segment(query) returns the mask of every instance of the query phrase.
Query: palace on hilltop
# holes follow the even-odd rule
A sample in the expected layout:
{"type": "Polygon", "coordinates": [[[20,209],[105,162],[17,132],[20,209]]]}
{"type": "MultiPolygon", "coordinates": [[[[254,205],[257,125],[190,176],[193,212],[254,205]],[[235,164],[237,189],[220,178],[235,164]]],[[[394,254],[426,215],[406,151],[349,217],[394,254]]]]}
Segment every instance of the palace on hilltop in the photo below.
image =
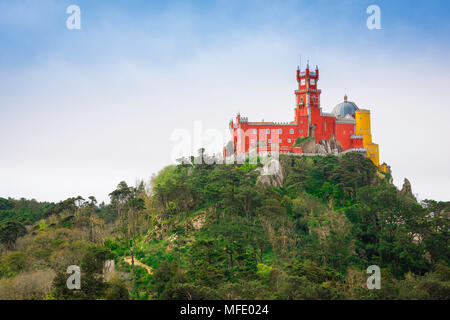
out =
{"type": "Polygon", "coordinates": [[[319,71],[317,65],[314,71],[309,70],[309,62],[303,72],[297,67],[297,76],[298,88],[295,92],[296,100],[294,121],[288,122],[252,122],[238,113],[234,121],[230,120],[229,125],[231,140],[223,150],[223,156],[228,157],[232,155],[247,155],[277,152],[281,153],[301,155],[332,154],[351,152],[357,152],[366,155],[381,170],[386,172],[386,163],[380,166],[379,159],[379,146],[372,141],[370,118],[370,111],[358,108],[354,102],[348,100],[345,94],[344,101],[335,106],[331,113],[322,112],[320,101],[321,90],[318,89],[319,71]]]}

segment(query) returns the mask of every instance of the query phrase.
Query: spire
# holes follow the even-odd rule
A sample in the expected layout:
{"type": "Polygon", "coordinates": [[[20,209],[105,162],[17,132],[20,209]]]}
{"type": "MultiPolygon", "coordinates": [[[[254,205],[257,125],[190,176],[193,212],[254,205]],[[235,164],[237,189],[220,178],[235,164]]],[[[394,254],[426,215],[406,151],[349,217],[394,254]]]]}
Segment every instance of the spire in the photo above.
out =
{"type": "Polygon", "coordinates": [[[307,60],[306,70],[307,68],[309,71],[309,60],[307,60]]]}
{"type": "Polygon", "coordinates": [[[344,102],[348,101],[347,100],[347,94],[345,94],[344,97],[344,102]]]}

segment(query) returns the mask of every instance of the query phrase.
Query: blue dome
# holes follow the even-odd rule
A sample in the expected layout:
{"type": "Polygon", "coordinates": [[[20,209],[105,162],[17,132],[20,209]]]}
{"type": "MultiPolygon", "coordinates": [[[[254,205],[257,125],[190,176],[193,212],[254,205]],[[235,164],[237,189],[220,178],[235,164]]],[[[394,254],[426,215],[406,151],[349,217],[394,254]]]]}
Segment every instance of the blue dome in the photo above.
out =
{"type": "Polygon", "coordinates": [[[344,118],[347,115],[351,115],[353,118],[355,114],[355,111],[359,109],[354,102],[348,101],[347,100],[347,96],[344,97],[344,102],[340,103],[333,108],[332,112],[336,117],[340,117],[344,118]]]}

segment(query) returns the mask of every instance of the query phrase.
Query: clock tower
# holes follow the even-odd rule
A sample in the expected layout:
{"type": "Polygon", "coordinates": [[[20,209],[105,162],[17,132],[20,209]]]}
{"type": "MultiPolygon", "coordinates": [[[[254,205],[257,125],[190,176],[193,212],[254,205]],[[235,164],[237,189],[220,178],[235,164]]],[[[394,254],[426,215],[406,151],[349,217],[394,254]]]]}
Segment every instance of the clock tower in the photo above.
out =
{"type": "Polygon", "coordinates": [[[296,98],[296,106],[295,110],[296,122],[299,116],[306,116],[310,114],[311,110],[308,111],[308,109],[320,109],[320,98],[321,90],[317,89],[317,85],[319,78],[319,71],[317,65],[314,71],[309,71],[309,63],[308,61],[305,71],[301,71],[300,68],[297,68],[297,76],[298,88],[295,92],[296,98]]]}

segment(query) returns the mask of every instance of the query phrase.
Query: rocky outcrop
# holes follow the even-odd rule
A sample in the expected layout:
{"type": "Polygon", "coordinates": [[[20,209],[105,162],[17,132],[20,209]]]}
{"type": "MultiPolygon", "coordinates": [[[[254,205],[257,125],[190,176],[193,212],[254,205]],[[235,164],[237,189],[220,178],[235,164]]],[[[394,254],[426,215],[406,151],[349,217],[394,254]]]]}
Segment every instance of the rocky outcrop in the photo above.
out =
{"type": "Polygon", "coordinates": [[[103,269],[103,276],[105,280],[105,281],[109,281],[115,274],[116,273],[115,268],[115,261],[113,260],[107,260],[104,262],[103,269]]]}
{"type": "Polygon", "coordinates": [[[405,177],[404,182],[402,188],[400,192],[400,195],[410,197],[414,199],[416,199],[412,192],[412,189],[410,181],[406,178],[405,177]]]}
{"type": "Polygon", "coordinates": [[[192,219],[191,222],[193,229],[197,231],[201,230],[204,225],[206,221],[206,214],[203,212],[202,212],[192,219]]]}
{"type": "Polygon", "coordinates": [[[332,154],[336,155],[342,152],[342,147],[339,141],[332,134],[329,140],[321,140],[317,144],[314,137],[310,137],[310,138],[304,141],[298,146],[302,148],[303,153],[316,154],[332,154]]]}
{"type": "Polygon", "coordinates": [[[340,143],[332,133],[331,136],[329,140],[328,139],[332,153],[341,153],[342,151],[342,147],[340,143]]]}
{"type": "Polygon", "coordinates": [[[270,158],[264,165],[260,170],[260,175],[257,180],[257,185],[269,185],[273,187],[281,187],[285,181],[286,175],[285,171],[283,167],[280,163],[278,159],[270,158]]]}
{"type": "Polygon", "coordinates": [[[316,146],[315,139],[311,137],[309,138],[301,143],[300,143],[299,147],[301,147],[303,151],[303,153],[316,153],[316,146]]]}
{"type": "Polygon", "coordinates": [[[384,162],[383,163],[382,165],[384,166],[385,164],[386,168],[386,174],[390,175],[389,176],[389,183],[392,184],[393,184],[393,179],[392,174],[391,167],[384,162]]]}

